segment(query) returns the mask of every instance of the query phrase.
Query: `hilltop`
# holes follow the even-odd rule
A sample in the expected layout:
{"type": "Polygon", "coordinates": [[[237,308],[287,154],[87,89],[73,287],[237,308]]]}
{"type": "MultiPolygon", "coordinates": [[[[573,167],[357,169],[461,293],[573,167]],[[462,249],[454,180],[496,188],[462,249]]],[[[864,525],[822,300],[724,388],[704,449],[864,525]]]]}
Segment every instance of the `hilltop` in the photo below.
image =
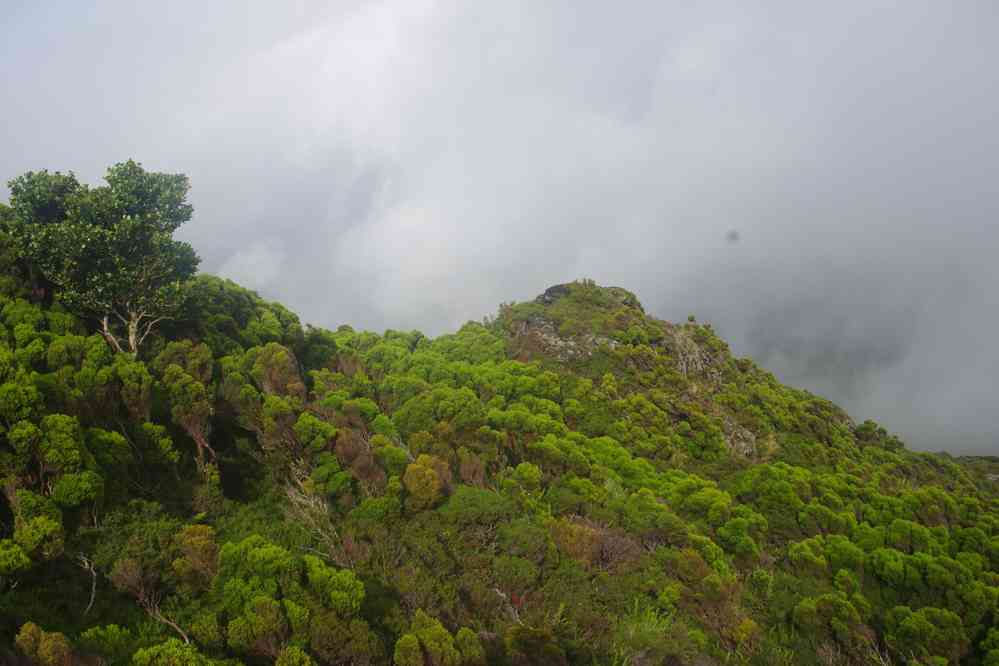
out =
{"type": "Polygon", "coordinates": [[[999,461],[912,452],[879,424],[855,422],[831,401],[782,384],[750,359],[736,358],[708,323],[668,323],[649,314],[632,292],[586,280],[550,287],[532,301],[501,305],[494,316],[433,339],[414,331],[328,330],[304,325],[293,312],[229,281],[197,273],[194,251],[172,240],[173,231],[187,216],[184,184],[127,165],[109,174],[109,190],[88,189],[51,174],[24,180],[0,215],[0,643],[0,662],[45,664],[397,664],[404,666],[487,664],[999,664],[999,461]],[[170,275],[141,306],[164,317],[138,316],[133,282],[103,282],[111,265],[141,276],[148,262],[130,263],[115,253],[124,245],[170,261],[170,275]],[[122,311],[121,325],[92,313],[122,311]],[[71,239],[90,242],[83,257],[71,239]]]}

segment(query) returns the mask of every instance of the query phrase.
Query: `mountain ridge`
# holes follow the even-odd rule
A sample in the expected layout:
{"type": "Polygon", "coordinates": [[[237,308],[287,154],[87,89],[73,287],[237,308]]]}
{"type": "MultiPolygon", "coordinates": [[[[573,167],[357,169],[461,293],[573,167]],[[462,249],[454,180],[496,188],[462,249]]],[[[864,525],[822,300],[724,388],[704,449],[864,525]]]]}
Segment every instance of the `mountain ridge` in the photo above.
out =
{"type": "Polygon", "coordinates": [[[403,666],[564,665],[999,664],[999,461],[913,452],[872,420],[857,423],[827,399],[785,385],[749,359],[736,358],[709,324],[657,320],[630,291],[583,280],[551,287],[531,301],[501,305],[495,316],[431,339],[418,332],[331,330],[304,325],[292,311],[230,281],[196,272],[197,256],[170,234],[190,214],[183,177],[151,174],[130,162],[110,169],[106,188],[86,188],[63,174],[29,174],[15,184],[15,209],[0,207],[0,641],[0,660],[49,666],[112,666],[386,664],[403,666]],[[136,283],[150,264],[163,270],[154,290],[136,283]]]}

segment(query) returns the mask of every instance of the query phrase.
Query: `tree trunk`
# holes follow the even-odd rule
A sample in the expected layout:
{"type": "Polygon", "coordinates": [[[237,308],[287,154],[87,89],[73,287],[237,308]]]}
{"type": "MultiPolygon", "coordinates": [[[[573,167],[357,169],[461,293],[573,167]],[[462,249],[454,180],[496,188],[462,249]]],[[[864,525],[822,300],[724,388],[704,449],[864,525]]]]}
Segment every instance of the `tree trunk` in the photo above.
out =
{"type": "Polygon", "coordinates": [[[110,345],[118,352],[122,352],[123,350],[117,338],[111,330],[108,315],[105,314],[101,320],[101,334],[109,345],[110,345]]]}
{"type": "Polygon", "coordinates": [[[206,435],[200,428],[194,427],[186,428],[188,433],[196,444],[197,450],[197,464],[199,472],[203,472],[205,463],[205,451],[209,453],[210,462],[217,464],[217,455],[213,448],[209,443],[206,435]]]}
{"type": "Polygon", "coordinates": [[[97,570],[93,561],[83,554],[79,554],[77,558],[79,565],[87,572],[91,575],[91,589],[89,602],[83,613],[84,617],[88,614],[94,605],[96,595],[97,577],[97,570]]]}
{"type": "Polygon", "coordinates": [[[155,620],[172,628],[178,633],[186,644],[190,644],[191,640],[181,627],[173,621],[168,618],[161,612],[157,603],[152,603],[146,606],[147,614],[155,620]]]}
{"type": "Polygon", "coordinates": [[[138,331],[139,333],[139,315],[133,312],[129,314],[129,319],[127,328],[129,349],[133,354],[137,354],[139,343],[138,331]]]}

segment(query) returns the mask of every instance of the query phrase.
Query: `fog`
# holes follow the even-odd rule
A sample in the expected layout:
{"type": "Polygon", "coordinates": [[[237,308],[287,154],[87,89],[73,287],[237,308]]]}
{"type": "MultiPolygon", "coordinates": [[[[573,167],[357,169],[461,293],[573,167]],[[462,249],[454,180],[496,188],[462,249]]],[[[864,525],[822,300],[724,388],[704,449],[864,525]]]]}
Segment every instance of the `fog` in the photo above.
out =
{"type": "Polygon", "coordinates": [[[202,268],[234,279],[288,305],[314,325],[412,329],[439,334],[494,312],[500,302],[531,298],[553,284],[583,277],[631,289],[657,317],[710,321],[739,355],[750,356],[788,382],[842,403],[856,419],[875,418],[915,448],[999,454],[997,322],[999,173],[999,6],[993,0],[808,3],[550,2],[454,3],[403,0],[376,2],[97,2],[5,3],[0,78],[5,93],[0,128],[0,180],[31,169],[70,170],[95,183],[109,164],[133,157],[149,169],[189,174],[196,217],[181,232],[203,257],[202,268]]]}

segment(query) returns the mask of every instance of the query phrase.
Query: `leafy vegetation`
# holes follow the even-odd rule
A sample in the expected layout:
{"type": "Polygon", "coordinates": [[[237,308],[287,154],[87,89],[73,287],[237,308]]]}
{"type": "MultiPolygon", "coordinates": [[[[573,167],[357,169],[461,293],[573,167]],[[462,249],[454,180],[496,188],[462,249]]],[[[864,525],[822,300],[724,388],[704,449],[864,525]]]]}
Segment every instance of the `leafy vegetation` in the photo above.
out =
{"type": "Polygon", "coordinates": [[[829,401],[782,385],[747,359],[735,359],[708,324],[670,324],[647,315],[632,293],[583,281],[551,288],[534,302],[503,305],[495,317],[432,340],[416,332],[331,331],[303,326],[293,313],[225,280],[194,273],[198,258],[171,233],[191,216],[184,177],[148,173],[131,161],[108,170],[107,187],[87,188],[70,175],[34,173],[11,182],[11,206],[0,209],[0,645],[36,664],[397,664],[405,666],[507,664],[999,664],[999,460],[915,453],[873,422],[857,424],[829,401]]]}

